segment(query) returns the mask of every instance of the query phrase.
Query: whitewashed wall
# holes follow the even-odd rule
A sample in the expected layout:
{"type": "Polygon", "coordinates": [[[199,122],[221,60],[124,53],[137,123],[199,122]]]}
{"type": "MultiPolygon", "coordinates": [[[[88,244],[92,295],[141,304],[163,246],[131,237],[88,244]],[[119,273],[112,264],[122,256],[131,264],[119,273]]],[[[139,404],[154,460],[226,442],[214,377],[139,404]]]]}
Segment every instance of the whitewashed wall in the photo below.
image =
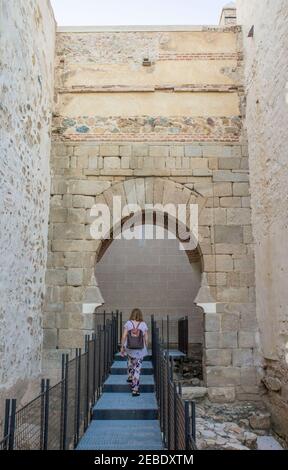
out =
{"type": "Polygon", "coordinates": [[[274,420],[288,437],[288,386],[287,382],[288,336],[288,291],[287,287],[288,271],[288,197],[287,193],[288,137],[288,90],[287,86],[288,80],[288,0],[238,0],[238,23],[243,26],[247,96],[247,107],[246,126],[248,131],[250,162],[250,178],[252,197],[252,217],[255,242],[257,314],[260,326],[262,351],[268,366],[265,379],[273,409],[274,420]],[[254,24],[254,37],[248,37],[248,33],[254,24]]]}
{"type": "Polygon", "coordinates": [[[11,394],[20,398],[26,390],[23,382],[40,374],[42,339],[41,310],[44,291],[44,283],[46,263],[50,183],[50,171],[49,166],[51,114],[53,95],[55,21],[49,0],[0,0],[0,134],[0,221],[0,394],[2,398],[11,394]]]}

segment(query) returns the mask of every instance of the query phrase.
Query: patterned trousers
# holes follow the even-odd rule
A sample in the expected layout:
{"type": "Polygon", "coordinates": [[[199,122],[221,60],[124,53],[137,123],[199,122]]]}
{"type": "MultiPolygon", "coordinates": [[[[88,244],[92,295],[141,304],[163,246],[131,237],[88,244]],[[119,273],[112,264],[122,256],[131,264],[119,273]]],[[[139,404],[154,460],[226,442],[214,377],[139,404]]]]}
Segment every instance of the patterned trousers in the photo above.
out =
{"type": "Polygon", "coordinates": [[[128,355],[128,377],[133,380],[132,381],[132,391],[137,391],[139,390],[140,378],[141,370],[143,359],[141,359],[133,358],[128,355]]]}

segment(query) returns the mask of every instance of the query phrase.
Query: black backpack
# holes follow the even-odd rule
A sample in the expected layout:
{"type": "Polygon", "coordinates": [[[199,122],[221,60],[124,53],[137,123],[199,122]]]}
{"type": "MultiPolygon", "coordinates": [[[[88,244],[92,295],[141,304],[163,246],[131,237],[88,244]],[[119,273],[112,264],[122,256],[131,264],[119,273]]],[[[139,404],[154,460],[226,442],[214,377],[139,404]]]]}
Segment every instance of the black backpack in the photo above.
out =
{"type": "Polygon", "coordinates": [[[135,329],[133,322],[131,321],[133,327],[134,328],[128,331],[127,342],[127,348],[130,349],[135,350],[139,350],[144,348],[144,336],[142,330],[139,329],[139,327],[142,322],[139,323],[135,329]]]}

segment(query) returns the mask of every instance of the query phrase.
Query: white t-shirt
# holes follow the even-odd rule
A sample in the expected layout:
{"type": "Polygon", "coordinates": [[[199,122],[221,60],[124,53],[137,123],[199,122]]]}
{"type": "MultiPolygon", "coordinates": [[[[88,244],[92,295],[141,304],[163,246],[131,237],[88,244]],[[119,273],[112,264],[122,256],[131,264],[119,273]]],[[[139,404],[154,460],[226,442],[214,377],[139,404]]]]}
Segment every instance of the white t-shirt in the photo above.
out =
{"type": "MultiPolygon", "coordinates": [[[[130,320],[125,323],[124,328],[128,331],[133,330],[131,329],[137,328],[137,324],[138,325],[138,329],[142,331],[144,335],[148,330],[147,324],[144,321],[139,323],[139,322],[132,320],[130,320]]],[[[132,350],[127,348],[127,339],[125,343],[125,348],[128,355],[133,358],[142,359],[146,356],[148,355],[148,353],[146,345],[145,345],[143,349],[138,350],[132,350]]]]}

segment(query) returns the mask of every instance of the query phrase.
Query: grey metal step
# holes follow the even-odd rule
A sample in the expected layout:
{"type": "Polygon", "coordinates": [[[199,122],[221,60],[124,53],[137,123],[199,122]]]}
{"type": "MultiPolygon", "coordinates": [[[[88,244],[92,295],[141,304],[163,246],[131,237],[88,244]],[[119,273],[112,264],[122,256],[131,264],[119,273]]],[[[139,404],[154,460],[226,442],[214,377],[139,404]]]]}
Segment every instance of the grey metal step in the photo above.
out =
{"type": "MultiPolygon", "coordinates": [[[[119,393],[129,393],[131,389],[131,384],[127,383],[127,375],[110,375],[106,381],[104,385],[104,392],[110,393],[114,392],[119,393]]],[[[140,389],[141,393],[153,393],[155,390],[155,386],[154,379],[153,375],[143,375],[140,379],[140,389]]]]}
{"type": "MultiPolygon", "coordinates": [[[[122,361],[127,362],[127,357],[123,357],[119,354],[121,353],[117,353],[115,356],[115,361],[122,361]]],[[[148,351],[148,356],[145,356],[143,360],[143,362],[151,361],[152,357],[151,352],[148,351]]]]}
{"type": "Polygon", "coordinates": [[[96,404],[93,410],[93,419],[104,420],[154,420],[158,419],[158,408],[155,395],[154,393],[143,393],[138,397],[134,397],[130,394],[118,393],[104,393],[96,404]]]}
{"type": "MultiPolygon", "coordinates": [[[[115,361],[112,366],[111,369],[111,374],[118,375],[127,375],[127,363],[124,361],[115,361]]],[[[153,373],[153,367],[152,362],[148,361],[144,362],[143,362],[141,370],[141,375],[152,375],[153,373]]]]}
{"type": "Polygon", "coordinates": [[[100,420],[94,420],[90,425],[88,429],[78,445],[77,450],[159,450],[163,450],[163,447],[159,422],[158,420],[139,420],[129,421],[128,425],[122,420],[110,420],[106,421],[100,420]]]}

